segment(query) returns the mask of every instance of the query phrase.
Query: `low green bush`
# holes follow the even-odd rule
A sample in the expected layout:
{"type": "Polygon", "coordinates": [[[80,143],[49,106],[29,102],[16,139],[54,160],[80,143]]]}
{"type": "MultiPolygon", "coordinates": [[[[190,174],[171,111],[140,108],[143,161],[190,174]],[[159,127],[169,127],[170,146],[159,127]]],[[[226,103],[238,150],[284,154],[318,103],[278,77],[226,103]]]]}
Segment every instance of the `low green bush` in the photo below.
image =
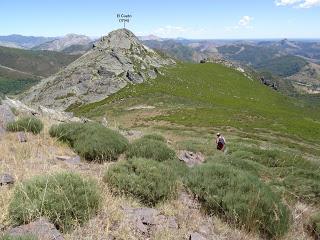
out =
{"type": "Polygon", "coordinates": [[[306,170],[298,168],[291,168],[285,170],[287,171],[282,170],[281,176],[283,177],[281,182],[280,180],[277,185],[285,187],[293,198],[297,200],[303,201],[314,204],[318,204],[320,197],[320,176],[319,169],[315,168],[314,170],[306,170]]]}
{"type": "Polygon", "coordinates": [[[22,131],[31,132],[34,134],[38,134],[42,131],[43,127],[43,123],[38,119],[34,117],[24,117],[14,122],[12,122],[8,123],[6,127],[8,131],[16,132],[18,131],[22,131]]]}
{"type": "Polygon", "coordinates": [[[30,235],[18,236],[13,236],[5,235],[1,237],[0,235],[0,240],[38,240],[38,238],[34,236],[30,235]]]}
{"type": "Polygon", "coordinates": [[[68,231],[74,227],[87,221],[96,213],[100,206],[100,194],[96,182],[92,180],[84,178],[77,174],[71,173],[58,173],[58,174],[47,176],[39,176],[26,181],[16,187],[14,193],[12,200],[9,206],[9,214],[13,224],[16,225],[26,224],[42,216],[47,218],[63,232],[68,231]]]}
{"type": "Polygon", "coordinates": [[[127,158],[139,157],[144,158],[151,159],[159,161],[164,161],[175,158],[175,151],[170,148],[166,145],[166,143],[156,140],[145,138],[140,138],[142,139],[135,140],[129,147],[126,153],[127,158]]]}
{"type": "Polygon", "coordinates": [[[213,156],[206,159],[206,162],[214,163],[218,163],[226,165],[230,165],[235,168],[249,172],[254,175],[261,177],[271,177],[270,169],[267,167],[255,161],[251,160],[250,153],[242,152],[243,151],[238,151],[226,156],[225,154],[216,156],[213,156]]]}
{"type": "Polygon", "coordinates": [[[254,230],[259,232],[263,235],[267,235],[270,237],[277,237],[282,235],[288,230],[289,222],[289,211],[281,202],[281,198],[277,195],[265,184],[256,177],[244,171],[236,170],[233,166],[214,163],[207,163],[191,169],[186,181],[187,185],[190,189],[197,197],[209,214],[217,214],[223,217],[229,222],[238,226],[246,228],[250,231],[254,230]]]}
{"type": "Polygon", "coordinates": [[[96,123],[68,123],[66,124],[54,125],[51,127],[49,132],[51,137],[57,137],[60,141],[67,142],[79,155],[87,160],[92,161],[112,161],[117,159],[120,154],[124,152],[127,148],[128,144],[128,140],[119,133],[96,123]]]}
{"type": "Polygon", "coordinates": [[[115,192],[130,195],[139,199],[143,203],[147,205],[152,206],[175,195],[177,185],[176,180],[177,178],[175,172],[168,166],[157,161],[139,158],[134,158],[127,161],[120,162],[109,167],[106,172],[103,180],[110,185],[115,192]]]}
{"type": "Polygon", "coordinates": [[[310,217],[312,218],[310,219],[311,225],[310,223],[312,232],[316,235],[316,239],[319,239],[320,235],[320,212],[317,213],[310,217]]]}
{"type": "Polygon", "coordinates": [[[166,143],[166,141],[165,137],[161,136],[163,135],[155,134],[149,134],[145,135],[141,138],[155,140],[160,141],[166,143]]]}

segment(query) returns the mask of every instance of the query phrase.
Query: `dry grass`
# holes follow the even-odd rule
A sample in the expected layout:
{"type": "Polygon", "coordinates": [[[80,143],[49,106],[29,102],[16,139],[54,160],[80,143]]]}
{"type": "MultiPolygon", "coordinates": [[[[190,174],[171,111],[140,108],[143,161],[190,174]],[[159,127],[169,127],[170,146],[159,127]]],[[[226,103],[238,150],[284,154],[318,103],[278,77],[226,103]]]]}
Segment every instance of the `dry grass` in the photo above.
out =
{"type": "MultiPolygon", "coordinates": [[[[36,175],[48,174],[65,170],[74,171],[87,176],[91,176],[98,181],[103,199],[103,205],[101,210],[96,217],[92,218],[89,222],[64,236],[66,240],[88,239],[93,240],[108,239],[109,233],[117,239],[130,240],[146,239],[133,231],[128,224],[124,220],[123,207],[140,207],[140,203],[133,199],[129,199],[123,196],[116,196],[112,194],[108,187],[102,180],[105,169],[110,163],[99,164],[84,162],[78,165],[72,165],[56,160],[56,156],[63,155],[72,156],[76,154],[66,145],[49,136],[48,129],[54,122],[42,118],[45,126],[44,130],[40,135],[27,134],[28,143],[19,143],[16,133],[6,133],[0,140],[0,173],[8,173],[14,176],[18,185],[24,180],[32,177],[36,175]]],[[[259,239],[259,237],[241,230],[232,228],[215,216],[209,217],[204,214],[197,203],[189,199],[192,202],[186,202],[186,199],[180,198],[163,203],[156,207],[164,215],[176,217],[180,229],[162,229],[152,233],[150,239],[159,240],[172,240],[187,239],[190,233],[195,232],[205,232],[224,240],[250,240],[259,239]]],[[[290,231],[282,240],[288,240],[295,239],[302,240],[312,239],[306,232],[304,225],[308,222],[310,214],[314,211],[312,207],[300,203],[292,208],[294,222],[290,231]]],[[[0,225],[9,226],[10,221],[7,211],[9,203],[13,193],[13,188],[9,186],[2,186],[0,189],[0,225]]],[[[192,132],[184,134],[175,134],[172,130],[160,129],[161,133],[172,141],[173,145],[176,141],[180,141],[190,139],[192,132]]],[[[145,132],[153,132],[151,128],[146,128],[145,132]]]]}
{"type": "MultiPolygon", "coordinates": [[[[56,163],[55,156],[60,155],[74,155],[74,153],[67,147],[58,143],[47,134],[47,130],[48,122],[46,121],[45,131],[39,135],[27,134],[28,143],[20,143],[18,140],[17,133],[8,133],[4,135],[0,141],[0,173],[10,173],[15,179],[17,184],[24,180],[36,175],[37,175],[59,171],[68,168],[60,163],[56,163]]],[[[7,225],[9,221],[7,214],[7,208],[14,189],[8,186],[0,188],[0,209],[3,209],[0,214],[0,224],[7,225]]]]}

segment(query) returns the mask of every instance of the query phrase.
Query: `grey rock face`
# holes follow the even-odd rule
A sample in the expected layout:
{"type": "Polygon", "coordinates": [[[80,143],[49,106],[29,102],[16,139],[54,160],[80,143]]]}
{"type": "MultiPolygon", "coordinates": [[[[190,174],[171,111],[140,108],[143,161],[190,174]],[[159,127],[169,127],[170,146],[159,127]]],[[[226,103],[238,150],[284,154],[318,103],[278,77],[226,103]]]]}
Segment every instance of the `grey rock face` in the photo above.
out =
{"type": "MultiPolygon", "coordinates": [[[[27,115],[46,117],[51,118],[49,119],[55,120],[61,122],[87,122],[91,120],[84,118],[82,118],[74,117],[72,113],[65,112],[57,110],[51,109],[45,107],[40,105],[37,110],[29,107],[18,100],[14,100],[7,97],[4,101],[3,99],[3,104],[9,108],[10,110],[10,107],[15,108],[20,114],[27,115]]],[[[2,132],[0,127],[0,137],[2,132]]]]}
{"type": "Polygon", "coordinates": [[[116,92],[128,84],[133,84],[140,83],[149,78],[155,78],[159,73],[157,69],[164,66],[176,63],[171,59],[164,58],[152,50],[143,45],[133,33],[125,29],[121,29],[112,32],[105,36],[89,51],[67,67],[58,73],[44,80],[34,87],[29,90],[21,99],[27,103],[42,105],[46,107],[64,110],[69,107],[92,102],[99,101],[116,92]]]}
{"type": "Polygon", "coordinates": [[[0,177],[0,186],[3,185],[7,185],[14,184],[15,181],[13,177],[9,174],[5,173],[6,174],[1,174],[0,177]]]}
{"type": "Polygon", "coordinates": [[[126,75],[126,76],[129,80],[130,81],[134,83],[142,83],[144,79],[141,73],[133,73],[135,72],[128,71],[126,75]]]}
{"type": "Polygon", "coordinates": [[[0,132],[4,133],[6,128],[6,125],[10,122],[11,122],[15,120],[15,116],[11,110],[7,105],[0,105],[0,132]]]}
{"type": "Polygon", "coordinates": [[[26,225],[19,226],[8,231],[7,233],[9,236],[16,237],[27,235],[31,235],[35,236],[39,239],[44,240],[62,240],[64,239],[61,233],[56,229],[54,225],[49,222],[48,220],[41,218],[41,219],[26,225]]]}

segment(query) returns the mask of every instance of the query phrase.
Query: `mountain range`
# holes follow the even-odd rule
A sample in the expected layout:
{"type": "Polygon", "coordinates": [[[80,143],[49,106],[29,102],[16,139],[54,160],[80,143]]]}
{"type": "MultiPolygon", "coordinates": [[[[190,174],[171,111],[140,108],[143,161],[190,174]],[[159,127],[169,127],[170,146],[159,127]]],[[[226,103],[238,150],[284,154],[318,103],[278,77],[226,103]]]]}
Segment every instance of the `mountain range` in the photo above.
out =
{"type": "MultiPolygon", "coordinates": [[[[232,62],[245,68],[250,68],[261,76],[276,84],[282,92],[290,95],[303,94],[320,94],[320,41],[314,40],[291,40],[287,39],[277,40],[194,40],[178,38],[174,39],[161,38],[154,35],[136,37],[145,45],[151,48],[164,53],[173,58],[179,61],[199,62],[205,59],[210,61],[225,60],[232,62]]],[[[81,55],[89,51],[98,40],[92,39],[84,35],[68,34],[66,36],[49,38],[41,37],[26,37],[19,35],[13,35],[0,37],[0,44],[12,48],[24,48],[32,50],[43,50],[56,51],[72,55],[81,55]]]]}
{"type": "MultiPolygon", "coordinates": [[[[89,49],[90,43],[93,43],[92,39],[84,35],[71,34],[67,34],[67,35],[61,38],[55,39],[51,41],[43,43],[32,48],[32,49],[36,50],[40,50],[59,51],[57,52],[63,51],[67,51],[71,47],[75,48],[76,47],[83,46],[87,47],[86,51],[87,50],[89,49]]],[[[81,53],[85,53],[82,51],[78,51],[77,54],[81,53]]],[[[73,52],[71,53],[75,54],[77,53],[73,52]]]]}

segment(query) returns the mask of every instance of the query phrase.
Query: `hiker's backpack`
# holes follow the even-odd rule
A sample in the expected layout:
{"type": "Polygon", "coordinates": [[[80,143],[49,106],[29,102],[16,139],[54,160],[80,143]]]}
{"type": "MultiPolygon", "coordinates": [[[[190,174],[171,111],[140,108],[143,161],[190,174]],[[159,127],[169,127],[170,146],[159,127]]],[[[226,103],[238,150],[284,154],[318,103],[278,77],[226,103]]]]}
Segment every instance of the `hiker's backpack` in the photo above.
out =
{"type": "Polygon", "coordinates": [[[218,144],[226,145],[225,144],[225,142],[222,136],[220,139],[219,137],[218,144]]]}

